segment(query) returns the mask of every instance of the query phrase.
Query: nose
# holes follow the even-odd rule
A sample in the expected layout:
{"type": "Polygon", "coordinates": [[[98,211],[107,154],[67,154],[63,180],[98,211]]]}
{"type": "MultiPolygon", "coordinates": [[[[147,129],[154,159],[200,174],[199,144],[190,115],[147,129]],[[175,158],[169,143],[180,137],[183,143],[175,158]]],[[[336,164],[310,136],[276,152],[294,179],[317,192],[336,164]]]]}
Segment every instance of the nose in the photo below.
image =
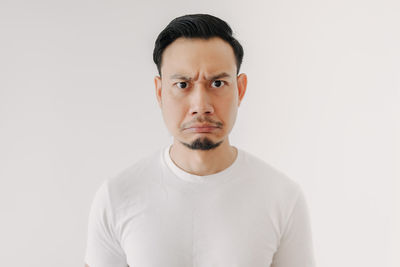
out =
{"type": "Polygon", "coordinates": [[[195,87],[192,92],[190,114],[195,115],[201,115],[205,114],[208,115],[212,115],[214,112],[214,110],[209,93],[206,86],[205,87],[202,83],[198,83],[195,87]]]}

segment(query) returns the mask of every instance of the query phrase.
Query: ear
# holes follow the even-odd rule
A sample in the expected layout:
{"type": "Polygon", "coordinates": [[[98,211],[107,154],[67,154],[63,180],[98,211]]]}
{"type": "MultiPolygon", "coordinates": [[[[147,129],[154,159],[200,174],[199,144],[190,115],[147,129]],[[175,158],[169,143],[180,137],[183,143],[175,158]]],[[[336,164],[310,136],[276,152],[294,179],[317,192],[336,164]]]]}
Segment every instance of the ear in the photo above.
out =
{"type": "Polygon", "coordinates": [[[159,76],[155,76],[154,80],[155,86],[155,91],[158,103],[161,109],[162,105],[162,86],[161,77],[159,76]]]}
{"type": "Polygon", "coordinates": [[[245,94],[247,86],[247,75],[243,73],[237,77],[238,96],[238,106],[240,106],[240,104],[245,94]]]}

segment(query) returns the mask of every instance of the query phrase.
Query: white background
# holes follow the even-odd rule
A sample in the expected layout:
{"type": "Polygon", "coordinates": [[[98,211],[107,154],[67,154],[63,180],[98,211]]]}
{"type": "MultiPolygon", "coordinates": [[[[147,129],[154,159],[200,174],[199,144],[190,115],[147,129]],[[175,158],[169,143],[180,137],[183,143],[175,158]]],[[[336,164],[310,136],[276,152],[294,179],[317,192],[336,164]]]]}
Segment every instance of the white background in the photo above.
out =
{"type": "Polygon", "coordinates": [[[83,266],[86,238],[87,217],[94,192],[103,180],[116,174],[137,160],[171,141],[155,98],[153,78],[156,73],[152,52],[157,34],[175,17],[190,13],[209,13],[224,19],[231,25],[245,52],[242,69],[248,76],[248,88],[230,138],[232,144],[257,155],[301,184],[309,204],[317,264],[321,267],[400,267],[400,189],[400,140],[400,5],[398,1],[341,0],[337,1],[207,1],[6,1],[0,1],[0,266],[58,267],[83,266]]]}

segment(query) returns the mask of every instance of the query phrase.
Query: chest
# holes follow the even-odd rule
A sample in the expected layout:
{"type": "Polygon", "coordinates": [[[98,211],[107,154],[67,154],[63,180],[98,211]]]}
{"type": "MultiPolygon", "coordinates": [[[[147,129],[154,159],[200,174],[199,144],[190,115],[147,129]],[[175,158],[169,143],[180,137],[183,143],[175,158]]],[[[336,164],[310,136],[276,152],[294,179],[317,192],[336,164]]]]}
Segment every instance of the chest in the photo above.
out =
{"type": "Polygon", "coordinates": [[[144,267],[188,267],[192,266],[201,267],[249,267],[266,267],[270,265],[274,253],[278,247],[279,235],[276,220],[268,204],[261,195],[243,192],[239,195],[231,190],[221,190],[207,191],[195,194],[178,192],[167,190],[152,190],[139,200],[127,206],[119,224],[121,228],[121,243],[126,254],[129,266],[144,267]]]}

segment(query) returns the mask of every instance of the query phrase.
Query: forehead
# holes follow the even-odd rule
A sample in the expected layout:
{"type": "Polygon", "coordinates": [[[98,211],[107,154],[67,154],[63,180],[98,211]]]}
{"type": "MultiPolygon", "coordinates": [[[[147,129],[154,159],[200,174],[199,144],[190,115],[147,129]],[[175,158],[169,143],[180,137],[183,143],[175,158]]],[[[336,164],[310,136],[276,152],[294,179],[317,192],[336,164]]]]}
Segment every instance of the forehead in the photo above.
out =
{"type": "Polygon", "coordinates": [[[230,44],[218,37],[214,37],[206,40],[198,38],[178,38],[165,49],[162,56],[162,64],[161,68],[162,76],[168,75],[181,74],[193,75],[202,74],[210,75],[223,72],[230,73],[232,77],[236,71],[236,62],[233,49],[230,44]]]}

